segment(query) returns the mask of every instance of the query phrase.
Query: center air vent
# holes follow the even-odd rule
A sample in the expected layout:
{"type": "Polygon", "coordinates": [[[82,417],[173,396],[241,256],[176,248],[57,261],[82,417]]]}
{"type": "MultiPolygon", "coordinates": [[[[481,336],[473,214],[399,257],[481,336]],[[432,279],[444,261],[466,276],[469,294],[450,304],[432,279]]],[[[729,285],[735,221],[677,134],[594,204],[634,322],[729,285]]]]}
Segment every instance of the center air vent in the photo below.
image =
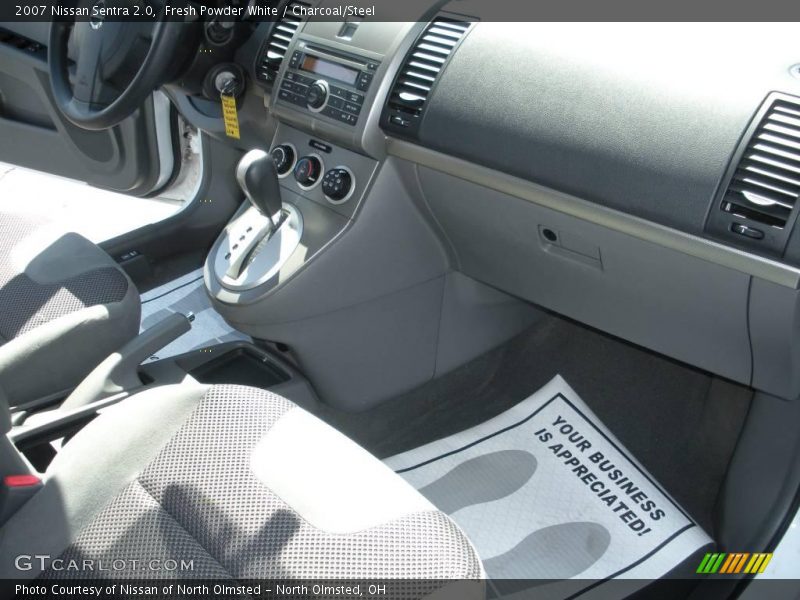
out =
{"type": "Polygon", "coordinates": [[[298,29],[302,19],[294,14],[294,6],[310,7],[309,4],[300,0],[293,0],[288,3],[283,17],[276,22],[270,34],[267,38],[261,50],[256,68],[257,79],[264,83],[270,84],[274,83],[278,72],[291,44],[294,36],[298,29]]]}
{"type": "Polygon", "coordinates": [[[0,44],[5,44],[13,47],[39,56],[46,59],[46,52],[47,48],[41,44],[3,28],[0,28],[0,44]]]}
{"type": "Polygon", "coordinates": [[[411,48],[401,67],[389,93],[382,120],[384,127],[409,135],[417,130],[427,100],[448,60],[471,26],[469,22],[441,16],[429,24],[411,48]]]}
{"type": "Polygon", "coordinates": [[[756,244],[766,250],[781,254],[797,216],[798,199],[800,195],[800,99],[782,94],[773,94],[767,100],[751,126],[726,178],[726,183],[717,204],[718,210],[710,214],[709,229],[730,239],[745,240],[748,245],[756,244]]]}

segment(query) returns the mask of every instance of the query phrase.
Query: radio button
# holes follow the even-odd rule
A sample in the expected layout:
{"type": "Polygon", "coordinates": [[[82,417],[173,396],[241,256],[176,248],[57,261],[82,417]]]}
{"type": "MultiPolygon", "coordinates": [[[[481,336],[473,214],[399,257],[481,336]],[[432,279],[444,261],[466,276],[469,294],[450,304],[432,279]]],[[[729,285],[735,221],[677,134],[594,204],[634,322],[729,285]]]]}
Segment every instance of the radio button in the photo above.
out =
{"type": "Polygon", "coordinates": [[[343,102],[343,109],[348,112],[358,115],[361,109],[361,105],[348,102],[343,102]]]}
{"type": "Polygon", "coordinates": [[[341,111],[335,108],[331,105],[327,105],[322,111],[322,115],[338,120],[341,113],[341,111]]]}
{"type": "Polygon", "coordinates": [[[310,86],[306,98],[307,106],[313,110],[321,110],[325,104],[328,96],[328,87],[326,82],[321,81],[317,81],[310,86]]]}
{"type": "Polygon", "coordinates": [[[347,92],[345,99],[351,102],[359,104],[363,103],[364,96],[354,92],[347,92]]]}
{"type": "Polygon", "coordinates": [[[351,125],[355,125],[357,122],[357,116],[349,113],[344,112],[340,112],[338,116],[338,120],[344,123],[351,125]]]}
{"type": "Polygon", "coordinates": [[[357,88],[362,91],[367,91],[371,82],[373,78],[373,73],[362,72],[359,76],[357,82],[357,88]]]}
{"type": "Polygon", "coordinates": [[[330,96],[328,100],[328,106],[338,109],[342,109],[345,105],[345,101],[341,98],[334,96],[330,96]]]}
{"type": "Polygon", "coordinates": [[[282,90],[286,90],[290,92],[294,93],[305,94],[305,87],[294,83],[290,81],[283,81],[281,88],[282,90]]]}
{"type": "Polygon", "coordinates": [[[334,86],[330,86],[330,91],[331,95],[336,96],[343,99],[347,99],[349,93],[347,90],[334,86]]]}
{"type": "Polygon", "coordinates": [[[293,94],[285,89],[281,89],[280,91],[279,89],[279,98],[285,100],[289,100],[290,98],[293,94]]]}
{"type": "Polygon", "coordinates": [[[282,88],[279,92],[279,99],[295,104],[302,105],[305,103],[304,98],[282,88]]]}
{"type": "Polygon", "coordinates": [[[357,116],[353,114],[339,110],[330,106],[326,106],[321,113],[325,116],[346,124],[353,125],[357,124],[357,116]]]}

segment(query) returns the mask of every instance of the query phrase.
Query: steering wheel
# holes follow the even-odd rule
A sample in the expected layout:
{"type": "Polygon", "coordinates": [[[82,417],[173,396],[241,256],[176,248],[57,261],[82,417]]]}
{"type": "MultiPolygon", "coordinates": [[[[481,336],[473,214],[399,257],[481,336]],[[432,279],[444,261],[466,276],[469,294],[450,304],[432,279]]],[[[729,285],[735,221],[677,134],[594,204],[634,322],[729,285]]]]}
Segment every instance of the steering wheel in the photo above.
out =
{"type": "Polygon", "coordinates": [[[160,19],[154,22],[114,21],[94,18],[87,21],[61,20],[52,22],[49,35],[48,62],[51,86],[56,106],[69,121],[79,127],[90,130],[103,130],[114,126],[133,114],[154,90],[164,83],[174,70],[176,55],[185,38],[183,34],[188,25],[182,22],[160,19]],[[124,70],[125,66],[135,73],[117,94],[118,86],[110,80],[124,70]],[[74,86],[70,83],[68,50],[72,33],[72,47],[77,57],[74,78],[74,86]],[[149,47],[138,68],[129,66],[131,56],[140,56],[141,47],[149,38],[149,47]]]}

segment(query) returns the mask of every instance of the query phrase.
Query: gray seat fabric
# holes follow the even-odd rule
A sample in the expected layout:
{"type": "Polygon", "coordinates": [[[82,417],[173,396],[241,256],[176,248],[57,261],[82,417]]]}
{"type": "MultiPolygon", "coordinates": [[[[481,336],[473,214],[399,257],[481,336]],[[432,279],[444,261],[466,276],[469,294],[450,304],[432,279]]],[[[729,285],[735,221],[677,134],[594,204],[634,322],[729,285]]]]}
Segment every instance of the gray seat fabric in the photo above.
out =
{"type": "MultiPolygon", "coordinates": [[[[441,580],[480,580],[483,576],[482,565],[472,545],[453,522],[392,471],[354,443],[286,399],[266,391],[238,386],[206,386],[184,384],[145,391],[108,410],[72,439],[53,461],[45,486],[0,531],[0,577],[85,578],[93,573],[47,569],[21,572],[13,567],[13,557],[20,554],[46,554],[82,564],[84,560],[126,560],[126,566],[103,577],[286,578],[354,578],[414,580],[408,597],[423,596],[441,587],[441,580]],[[155,560],[194,561],[189,571],[136,571],[130,566],[155,560]]],[[[459,597],[483,597],[483,585],[478,581],[459,591],[459,597]]]]}
{"type": "Polygon", "coordinates": [[[139,294],[134,285],[118,265],[99,247],[75,233],[63,234],[43,223],[0,212],[0,314],[0,382],[13,406],[22,407],[36,399],[74,387],[102,360],[138,333],[140,314],[139,294]]]}

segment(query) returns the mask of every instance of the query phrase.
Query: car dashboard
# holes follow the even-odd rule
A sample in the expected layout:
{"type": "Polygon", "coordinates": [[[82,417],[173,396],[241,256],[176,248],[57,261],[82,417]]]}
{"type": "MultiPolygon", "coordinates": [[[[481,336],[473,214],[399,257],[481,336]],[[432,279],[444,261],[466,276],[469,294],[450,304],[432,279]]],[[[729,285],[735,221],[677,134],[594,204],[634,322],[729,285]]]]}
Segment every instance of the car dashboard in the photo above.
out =
{"type": "MultiPolygon", "coordinates": [[[[239,327],[259,321],[252,334],[275,337],[277,323],[298,319],[296,302],[281,303],[279,290],[294,287],[293,299],[304,293],[304,317],[364,301],[363,281],[350,281],[347,268],[321,279],[338,290],[324,304],[308,297],[311,287],[290,283],[294,275],[329,260],[325,248],[345,246],[347,234],[364,244],[395,223],[373,220],[365,206],[389,204],[396,193],[408,196],[437,244],[436,256],[450,268],[488,286],[713,373],[783,397],[800,394],[798,289],[800,285],[800,229],[795,227],[800,189],[800,90],[792,25],[779,25],[762,35],[737,24],[605,26],[493,22],[490,9],[478,2],[464,1],[421,7],[418,22],[304,20],[289,14],[275,23],[261,23],[235,56],[250,85],[239,100],[243,148],[260,146],[272,152],[286,197],[302,212],[305,254],[288,261],[277,277],[248,289],[226,286],[223,275],[207,269],[207,284],[219,311],[239,327]],[[751,44],[730,44],[738,36],[747,36],[751,44]]],[[[221,121],[197,108],[214,102],[175,97],[183,115],[211,134],[224,139],[221,121]]],[[[425,260],[412,235],[394,250],[425,260]]],[[[372,294],[386,293],[417,281],[419,277],[375,286],[372,294]]],[[[384,264],[402,279],[403,264],[384,264]]]]}

